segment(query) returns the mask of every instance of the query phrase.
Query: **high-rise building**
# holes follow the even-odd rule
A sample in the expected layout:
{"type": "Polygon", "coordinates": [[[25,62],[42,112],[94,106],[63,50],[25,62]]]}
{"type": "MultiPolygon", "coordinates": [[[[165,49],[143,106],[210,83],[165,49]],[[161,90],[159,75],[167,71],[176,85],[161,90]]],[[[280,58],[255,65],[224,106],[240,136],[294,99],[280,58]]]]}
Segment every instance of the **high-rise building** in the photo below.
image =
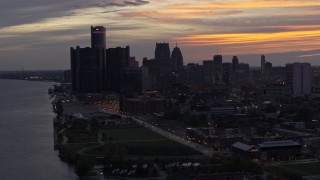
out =
{"type": "Polygon", "coordinates": [[[156,43],[155,56],[155,61],[157,68],[157,77],[161,77],[167,75],[170,71],[170,65],[171,67],[170,58],[170,50],[169,43],[156,43]]]}
{"type": "Polygon", "coordinates": [[[119,93],[123,92],[125,87],[122,80],[124,76],[124,69],[128,67],[129,60],[130,56],[130,48],[131,47],[127,46],[124,48],[118,47],[114,48],[110,48],[106,50],[106,75],[107,91],[111,91],[119,93]]]}
{"type": "Polygon", "coordinates": [[[265,67],[266,59],[264,55],[261,55],[261,76],[264,77],[265,73],[265,67]]]}
{"type": "Polygon", "coordinates": [[[103,60],[101,64],[100,65],[100,71],[102,79],[100,80],[104,83],[102,83],[102,88],[105,90],[107,90],[107,86],[106,71],[106,50],[106,28],[102,26],[94,26],[96,27],[91,26],[91,48],[99,49],[103,52],[102,57],[103,55],[103,60]]]}
{"type": "Polygon", "coordinates": [[[213,60],[204,60],[203,63],[203,80],[205,85],[212,85],[214,82],[214,77],[213,73],[214,69],[214,65],[213,60]]]}
{"type": "Polygon", "coordinates": [[[229,83],[234,84],[235,80],[236,81],[239,69],[240,69],[239,64],[239,60],[237,56],[233,56],[232,61],[232,69],[229,75],[229,83]]]}
{"type": "Polygon", "coordinates": [[[141,94],[142,90],[142,69],[138,67],[129,67],[122,70],[124,71],[123,74],[124,74],[122,78],[121,79],[123,86],[122,88],[121,86],[121,94],[126,96],[127,97],[134,97],[138,94],[141,94]]]}
{"type": "Polygon", "coordinates": [[[119,47],[106,49],[106,28],[99,26],[91,27],[91,48],[85,48],[75,47],[77,49],[71,48],[71,75],[73,92],[78,93],[88,93],[107,92],[109,91],[118,93],[121,95],[132,96],[141,92],[141,70],[138,66],[138,63],[134,57],[130,59],[130,50],[129,46],[123,48],[119,47]]]}
{"type": "Polygon", "coordinates": [[[220,55],[215,55],[213,59],[214,67],[214,81],[217,85],[217,83],[222,83],[222,56],[220,55]]]}
{"type": "Polygon", "coordinates": [[[270,79],[272,75],[272,63],[268,62],[267,62],[265,64],[265,75],[266,79],[270,79]]]}
{"type": "Polygon", "coordinates": [[[139,67],[139,63],[136,59],[136,57],[131,57],[130,56],[129,61],[128,63],[129,67],[139,67]]]}
{"type": "Polygon", "coordinates": [[[177,46],[173,49],[171,57],[171,71],[178,72],[180,72],[183,68],[183,57],[179,47],[176,45],[177,46]]]}
{"type": "Polygon", "coordinates": [[[73,92],[78,93],[100,92],[106,90],[106,56],[105,52],[106,42],[106,29],[102,26],[97,26],[95,27],[91,26],[91,48],[87,47],[85,48],[81,48],[78,46],[75,48],[71,48],[71,74],[72,86],[73,92]]]}
{"type": "Polygon", "coordinates": [[[309,63],[293,63],[291,64],[286,64],[286,81],[287,87],[288,85],[292,92],[293,97],[294,96],[301,96],[310,95],[311,93],[311,64],[309,63]]]}
{"type": "Polygon", "coordinates": [[[91,47],[94,48],[101,48],[106,49],[106,28],[102,26],[97,26],[95,27],[91,26],[91,47]]]}
{"type": "Polygon", "coordinates": [[[223,82],[227,84],[232,83],[233,67],[234,67],[233,63],[223,63],[223,66],[222,64],[223,69],[222,78],[223,82]]]}
{"type": "Polygon", "coordinates": [[[71,56],[71,74],[72,88],[73,92],[78,93],[88,93],[99,92],[103,91],[103,80],[102,65],[105,60],[104,51],[102,48],[81,48],[78,46],[75,48],[71,48],[70,52],[71,56]]]}
{"type": "Polygon", "coordinates": [[[232,63],[233,68],[232,66],[232,68],[235,73],[238,69],[239,61],[239,60],[237,56],[233,56],[232,63]]]}
{"type": "Polygon", "coordinates": [[[143,58],[142,72],[143,80],[143,89],[152,90],[154,90],[156,86],[157,71],[157,67],[154,59],[149,59],[145,57],[146,58],[143,58]]]}
{"type": "Polygon", "coordinates": [[[190,87],[192,91],[198,90],[202,87],[203,71],[203,66],[198,64],[190,63],[188,65],[184,67],[184,72],[183,70],[184,75],[183,76],[184,84],[189,87],[190,87]]]}

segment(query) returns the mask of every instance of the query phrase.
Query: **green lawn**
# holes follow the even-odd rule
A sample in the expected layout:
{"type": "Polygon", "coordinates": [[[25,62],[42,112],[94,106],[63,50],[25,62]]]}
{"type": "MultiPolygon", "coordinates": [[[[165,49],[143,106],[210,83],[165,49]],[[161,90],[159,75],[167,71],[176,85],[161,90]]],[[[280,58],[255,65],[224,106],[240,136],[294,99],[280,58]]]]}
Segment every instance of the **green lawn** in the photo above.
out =
{"type": "Polygon", "coordinates": [[[106,138],[112,137],[112,141],[123,141],[142,140],[149,140],[160,139],[164,139],[164,137],[145,128],[124,128],[122,129],[107,129],[103,130],[103,133],[108,137],[106,138]]]}
{"type": "Polygon", "coordinates": [[[302,176],[315,175],[319,175],[320,173],[320,162],[315,162],[317,163],[311,163],[293,164],[284,165],[274,166],[269,166],[264,168],[266,171],[272,174],[287,173],[293,173],[302,176]]]}
{"type": "Polygon", "coordinates": [[[92,147],[94,147],[100,144],[98,143],[80,143],[78,144],[70,144],[58,145],[58,147],[60,152],[60,156],[64,158],[67,161],[72,162],[74,163],[76,159],[77,153],[81,150],[85,148],[92,147]]]}
{"type": "Polygon", "coordinates": [[[104,147],[97,151],[102,155],[105,149],[116,148],[123,148],[127,149],[128,155],[139,156],[182,156],[201,155],[201,153],[197,151],[169,139],[152,131],[145,128],[127,128],[125,129],[107,129],[103,131],[107,137],[107,139],[112,136],[112,140],[107,140],[105,147],[104,147]]]}

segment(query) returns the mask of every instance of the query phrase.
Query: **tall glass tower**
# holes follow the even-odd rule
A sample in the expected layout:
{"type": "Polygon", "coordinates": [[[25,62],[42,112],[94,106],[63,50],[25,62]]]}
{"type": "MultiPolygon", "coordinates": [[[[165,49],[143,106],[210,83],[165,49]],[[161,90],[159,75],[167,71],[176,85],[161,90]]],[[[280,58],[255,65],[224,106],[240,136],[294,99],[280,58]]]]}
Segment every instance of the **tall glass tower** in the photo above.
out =
{"type": "Polygon", "coordinates": [[[91,26],[91,47],[94,48],[101,48],[106,49],[106,28],[102,26],[97,26],[95,27],[91,26]]]}

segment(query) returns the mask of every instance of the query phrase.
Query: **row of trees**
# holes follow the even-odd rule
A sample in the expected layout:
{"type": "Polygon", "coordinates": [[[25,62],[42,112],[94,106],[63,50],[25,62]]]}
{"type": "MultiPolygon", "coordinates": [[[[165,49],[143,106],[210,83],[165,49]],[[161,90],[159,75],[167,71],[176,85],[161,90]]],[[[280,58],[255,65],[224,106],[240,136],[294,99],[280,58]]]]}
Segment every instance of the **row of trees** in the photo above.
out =
{"type": "Polygon", "coordinates": [[[178,120],[183,122],[188,126],[192,127],[207,126],[207,116],[206,114],[202,114],[198,115],[192,114],[188,112],[182,113],[181,112],[178,108],[174,108],[174,109],[169,110],[165,112],[164,117],[165,119],[172,120],[178,120]]]}

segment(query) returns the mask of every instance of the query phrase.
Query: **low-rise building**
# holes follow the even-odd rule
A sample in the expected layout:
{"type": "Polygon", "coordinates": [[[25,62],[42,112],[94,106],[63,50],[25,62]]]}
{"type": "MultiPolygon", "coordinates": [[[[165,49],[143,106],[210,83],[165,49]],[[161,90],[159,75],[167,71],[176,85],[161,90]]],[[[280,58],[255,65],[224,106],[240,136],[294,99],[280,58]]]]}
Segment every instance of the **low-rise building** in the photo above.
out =
{"type": "Polygon", "coordinates": [[[252,159],[250,160],[256,159],[260,159],[260,152],[259,148],[253,145],[248,145],[241,142],[237,142],[232,145],[231,149],[234,156],[238,156],[245,159],[252,159]]]}
{"type": "Polygon", "coordinates": [[[298,158],[301,154],[301,147],[300,143],[292,140],[288,140],[286,141],[270,141],[259,144],[258,147],[260,148],[261,154],[261,159],[264,160],[287,160],[294,159],[298,158]]]}

